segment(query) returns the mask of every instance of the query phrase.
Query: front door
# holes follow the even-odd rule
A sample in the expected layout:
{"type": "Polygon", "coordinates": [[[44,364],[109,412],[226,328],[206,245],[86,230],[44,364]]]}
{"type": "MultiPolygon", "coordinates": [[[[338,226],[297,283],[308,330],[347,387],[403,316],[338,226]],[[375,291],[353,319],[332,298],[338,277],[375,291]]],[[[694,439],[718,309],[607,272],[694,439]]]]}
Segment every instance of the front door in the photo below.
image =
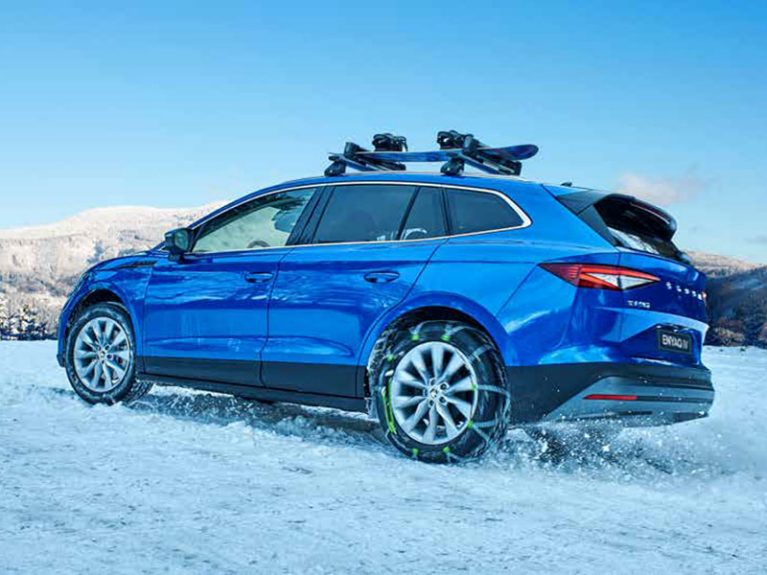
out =
{"type": "Polygon", "coordinates": [[[259,366],[261,352],[267,337],[267,310],[269,297],[277,275],[279,263],[290,251],[289,240],[298,220],[314,193],[313,188],[267,194],[238,205],[196,228],[193,251],[179,261],[163,260],[155,265],[146,293],[144,313],[144,369],[148,374],[244,385],[260,385],[259,366]]]}

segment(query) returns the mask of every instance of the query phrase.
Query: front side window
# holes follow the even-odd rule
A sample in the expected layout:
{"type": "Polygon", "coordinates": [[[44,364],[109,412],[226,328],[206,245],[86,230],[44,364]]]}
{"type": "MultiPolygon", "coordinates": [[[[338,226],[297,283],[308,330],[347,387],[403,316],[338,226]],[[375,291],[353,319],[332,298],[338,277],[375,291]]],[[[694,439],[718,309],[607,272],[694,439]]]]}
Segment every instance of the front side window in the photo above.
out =
{"type": "Polygon", "coordinates": [[[518,227],[524,223],[522,218],[509,204],[500,197],[492,193],[466,190],[448,189],[448,198],[450,218],[452,223],[452,232],[456,235],[504,229],[518,227]]]}
{"type": "Polygon", "coordinates": [[[312,188],[272,194],[251,201],[234,208],[205,224],[196,241],[193,253],[236,251],[285,246],[301,214],[316,190],[312,188]]]}
{"type": "Polygon", "coordinates": [[[413,186],[373,184],[369,185],[353,185],[337,186],[333,191],[325,209],[314,236],[315,243],[333,243],[385,241],[398,239],[403,220],[416,188],[413,186]]]}

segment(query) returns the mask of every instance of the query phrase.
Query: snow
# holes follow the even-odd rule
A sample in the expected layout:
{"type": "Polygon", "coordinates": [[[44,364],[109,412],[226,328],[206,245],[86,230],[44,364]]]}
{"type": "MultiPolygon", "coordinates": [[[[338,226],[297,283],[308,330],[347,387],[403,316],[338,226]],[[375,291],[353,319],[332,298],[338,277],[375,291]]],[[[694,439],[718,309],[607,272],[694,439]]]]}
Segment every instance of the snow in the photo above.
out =
{"type": "Polygon", "coordinates": [[[586,451],[562,457],[550,456],[520,431],[512,431],[500,449],[481,462],[457,466],[431,466],[406,459],[379,441],[375,424],[361,415],[281,404],[270,406],[227,397],[172,388],[156,389],[137,406],[89,407],[74,396],[56,363],[54,342],[0,342],[0,573],[96,572],[293,573],[479,572],[484,573],[764,573],[767,566],[767,404],[764,395],[767,373],[767,351],[707,348],[706,360],[714,373],[718,396],[710,418],[666,428],[626,431],[606,451],[586,451]]]}

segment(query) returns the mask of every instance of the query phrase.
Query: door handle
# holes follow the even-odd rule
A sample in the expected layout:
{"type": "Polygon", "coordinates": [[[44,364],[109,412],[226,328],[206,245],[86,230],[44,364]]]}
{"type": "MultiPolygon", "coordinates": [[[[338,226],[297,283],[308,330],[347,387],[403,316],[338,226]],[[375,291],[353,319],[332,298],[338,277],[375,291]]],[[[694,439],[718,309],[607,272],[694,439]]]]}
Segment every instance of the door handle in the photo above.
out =
{"type": "Polygon", "coordinates": [[[387,283],[395,280],[399,277],[400,273],[393,271],[375,271],[364,274],[364,279],[371,283],[387,283]]]}
{"type": "Polygon", "coordinates": [[[274,274],[271,272],[245,272],[244,275],[245,280],[250,283],[261,283],[266,282],[272,279],[274,274]]]}

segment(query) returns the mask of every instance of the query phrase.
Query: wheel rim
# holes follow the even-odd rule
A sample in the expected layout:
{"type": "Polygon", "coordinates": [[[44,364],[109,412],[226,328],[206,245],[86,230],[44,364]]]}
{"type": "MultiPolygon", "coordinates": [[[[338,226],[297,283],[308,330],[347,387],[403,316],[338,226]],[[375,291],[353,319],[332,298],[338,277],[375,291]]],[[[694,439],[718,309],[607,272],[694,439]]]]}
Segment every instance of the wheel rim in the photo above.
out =
{"type": "Polygon", "coordinates": [[[427,342],[417,345],[402,357],[395,369],[391,383],[390,393],[393,415],[400,428],[411,438],[426,445],[437,445],[450,442],[460,435],[468,426],[476,411],[478,399],[477,377],[469,359],[457,347],[445,342],[427,342]]]}
{"type": "Polygon", "coordinates": [[[107,317],[99,317],[91,320],[82,327],[76,337],[73,353],[75,371],[81,383],[90,391],[100,393],[105,393],[117,387],[125,380],[130,364],[132,355],[131,344],[124,328],[116,321],[107,317]]]}

